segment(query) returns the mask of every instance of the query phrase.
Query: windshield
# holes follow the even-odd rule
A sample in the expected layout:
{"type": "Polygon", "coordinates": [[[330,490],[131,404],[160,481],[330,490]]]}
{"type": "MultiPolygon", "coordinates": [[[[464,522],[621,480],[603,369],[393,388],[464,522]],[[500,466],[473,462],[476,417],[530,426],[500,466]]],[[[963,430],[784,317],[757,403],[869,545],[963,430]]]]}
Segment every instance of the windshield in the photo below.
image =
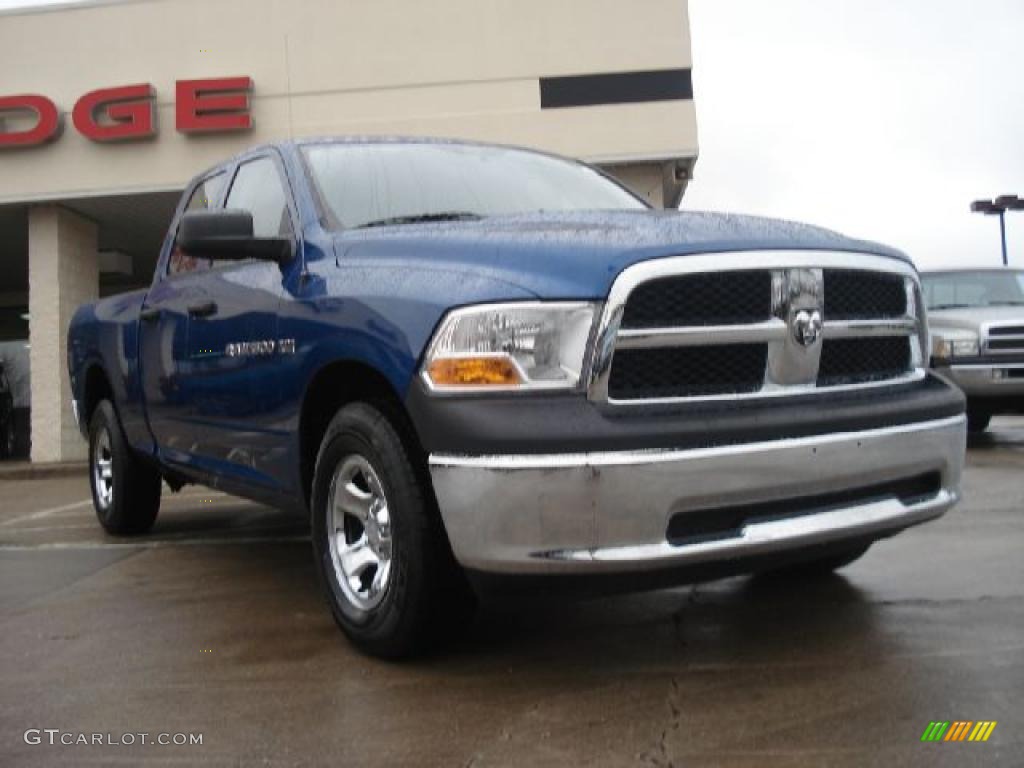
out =
{"type": "Polygon", "coordinates": [[[955,272],[941,272],[922,275],[922,279],[926,302],[929,309],[960,308],[973,308],[993,306],[1005,306],[1024,305],[1024,271],[1004,269],[955,272]]]}
{"type": "Polygon", "coordinates": [[[547,211],[616,210],[646,208],[640,200],[598,172],[582,164],[523,150],[474,145],[417,143],[343,144],[313,144],[302,148],[306,163],[324,210],[325,225],[335,229],[442,220],[469,220],[494,215],[547,211]]]}

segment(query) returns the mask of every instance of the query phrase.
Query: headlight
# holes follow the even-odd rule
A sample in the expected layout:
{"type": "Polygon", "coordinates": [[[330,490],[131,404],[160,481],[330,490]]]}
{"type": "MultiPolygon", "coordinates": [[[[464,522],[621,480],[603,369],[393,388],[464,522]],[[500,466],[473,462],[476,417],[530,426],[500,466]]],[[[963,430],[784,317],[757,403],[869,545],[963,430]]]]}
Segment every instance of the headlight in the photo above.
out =
{"type": "Polygon", "coordinates": [[[958,357],[975,356],[979,355],[979,341],[977,336],[968,335],[945,338],[938,336],[933,337],[932,354],[935,359],[942,360],[958,357]]]}
{"type": "Polygon", "coordinates": [[[422,368],[422,375],[432,389],[444,391],[484,391],[555,389],[570,389],[578,386],[585,361],[588,343],[596,314],[596,305],[588,303],[545,302],[484,305],[454,310],[445,317],[429,346],[422,368]]]}
{"type": "Polygon", "coordinates": [[[952,340],[952,357],[979,355],[979,343],[977,338],[972,339],[952,340]]]}

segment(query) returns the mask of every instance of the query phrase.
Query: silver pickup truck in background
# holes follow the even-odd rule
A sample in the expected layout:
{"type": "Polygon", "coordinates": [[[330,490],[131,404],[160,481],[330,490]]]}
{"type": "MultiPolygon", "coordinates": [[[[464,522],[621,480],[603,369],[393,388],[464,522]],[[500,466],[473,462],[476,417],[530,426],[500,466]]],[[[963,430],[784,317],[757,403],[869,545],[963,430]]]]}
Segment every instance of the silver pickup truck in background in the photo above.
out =
{"type": "Polygon", "coordinates": [[[984,269],[954,269],[921,273],[929,316],[933,367],[961,388],[968,398],[968,430],[975,433],[984,431],[995,414],[1024,412],[1024,270],[999,267],[984,269]]]}

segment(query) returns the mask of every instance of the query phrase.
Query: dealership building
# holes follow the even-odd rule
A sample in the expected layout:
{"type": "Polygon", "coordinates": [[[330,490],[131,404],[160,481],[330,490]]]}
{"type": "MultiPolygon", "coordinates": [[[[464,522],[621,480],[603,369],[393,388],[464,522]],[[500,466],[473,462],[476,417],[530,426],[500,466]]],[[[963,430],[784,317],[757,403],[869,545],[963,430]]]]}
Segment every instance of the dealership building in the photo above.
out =
{"type": "Polygon", "coordinates": [[[414,135],[454,137],[535,147],[577,157],[605,168],[655,205],[677,206],[697,158],[697,130],[691,82],[691,52],[686,0],[516,0],[436,0],[426,3],[403,0],[103,0],[0,12],[0,356],[13,390],[19,452],[37,462],[77,460],[86,453],[72,414],[65,351],[67,327],[77,305],[109,294],[148,286],[164,235],[183,187],[194,174],[253,144],[309,135],[414,135]]]}

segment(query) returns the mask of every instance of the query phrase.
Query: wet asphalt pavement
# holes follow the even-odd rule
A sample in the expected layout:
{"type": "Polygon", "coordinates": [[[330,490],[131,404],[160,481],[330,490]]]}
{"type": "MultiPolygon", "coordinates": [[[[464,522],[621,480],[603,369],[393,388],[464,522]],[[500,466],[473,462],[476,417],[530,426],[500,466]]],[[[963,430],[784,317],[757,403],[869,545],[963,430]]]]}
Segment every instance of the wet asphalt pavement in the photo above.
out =
{"type": "Polygon", "coordinates": [[[363,657],[348,646],[320,600],[304,525],[275,511],[196,488],[166,498],[153,535],[129,543],[105,537],[93,520],[85,477],[0,482],[0,765],[432,765],[447,766],[648,765],[797,766],[846,765],[1024,765],[1024,419],[1001,419],[969,449],[964,502],[942,519],[879,544],[840,575],[809,583],[768,577],[737,578],[667,591],[597,600],[488,605],[462,639],[442,655],[412,663],[388,664],[363,657]],[[200,745],[92,745],[26,744],[27,729],[57,729],[75,739],[80,734],[203,734],[200,745]],[[989,742],[923,744],[918,740],[930,720],[996,720],[989,742]]]}

